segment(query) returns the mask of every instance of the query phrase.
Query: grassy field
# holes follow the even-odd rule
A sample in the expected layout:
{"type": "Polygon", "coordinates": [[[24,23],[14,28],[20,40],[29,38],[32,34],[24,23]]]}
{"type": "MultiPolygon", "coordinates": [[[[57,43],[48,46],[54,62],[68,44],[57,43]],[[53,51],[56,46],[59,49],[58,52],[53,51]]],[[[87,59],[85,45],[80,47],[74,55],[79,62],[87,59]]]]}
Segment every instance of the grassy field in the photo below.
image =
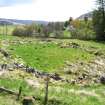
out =
{"type": "Polygon", "coordinates": [[[103,56],[104,56],[105,50],[105,46],[104,42],[100,42],[90,41],[85,41],[69,39],[49,39],[39,39],[25,38],[21,38],[13,36],[7,36],[3,35],[5,36],[0,36],[0,40],[2,41],[3,39],[4,41],[6,40],[9,47],[8,46],[9,52],[10,52],[14,55],[15,55],[21,58],[25,63],[25,64],[40,70],[48,72],[57,71],[59,72],[59,70],[63,69],[66,65],[67,62],[72,63],[82,62],[87,63],[92,60],[94,60],[96,57],[95,53],[96,55],[97,53],[100,57],[103,56]],[[77,46],[74,45],[72,44],[77,44],[77,46]],[[50,41],[47,41],[48,40],[50,41]]]}
{"type": "Polygon", "coordinates": [[[37,42],[36,43],[26,44],[20,45],[18,44],[14,46],[11,46],[11,49],[14,49],[13,52],[14,53],[21,57],[26,63],[27,64],[40,70],[47,71],[55,71],[60,69],[65,66],[65,62],[67,61],[72,62],[78,61],[76,60],[83,61],[88,61],[93,58],[93,55],[90,54],[85,51],[80,50],[82,49],[66,48],[60,48],[60,46],[56,44],[52,43],[54,42],[46,43],[47,42],[43,43],[37,42]]]}
{"type": "MultiPolygon", "coordinates": [[[[27,64],[37,69],[48,72],[55,72],[60,73],[62,69],[66,66],[66,62],[72,63],[74,64],[77,62],[83,62],[87,63],[96,58],[96,55],[93,53],[98,53],[98,56],[103,57],[104,57],[105,50],[105,46],[104,42],[86,41],[77,40],[69,39],[61,39],[63,40],[56,39],[38,39],[26,38],[22,38],[11,36],[0,36],[0,47],[2,47],[8,45],[7,47],[7,51],[15,58],[16,57],[20,58],[25,62],[26,66],[27,64]],[[72,47],[73,43],[75,43],[79,46],[75,47],[72,47]]],[[[51,81],[49,84],[49,92],[48,105],[105,105],[105,86],[101,84],[80,85],[74,84],[76,85],[72,85],[68,83],[59,82],[55,81],[51,81]]],[[[4,87],[18,92],[20,86],[22,86],[23,90],[22,91],[22,95],[20,101],[16,101],[17,97],[13,95],[9,95],[6,93],[0,93],[0,105],[21,105],[21,102],[24,96],[33,96],[39,99],[40,100],[35,100],[34,105],[43,105],[44,98],[45,94],[45,81],[42,79],[36,78],[31,74],[26,74],[25,72],[18,70],[14,70],[2,76],[0,76],[0,87],[4,87]],[[35,87],[26,82],[27,79],[36,81],[39,85],[35,87]]]]}
{"type": "Polygon", "coordinates": [[[66,66],[66,62],[75,63],[79,61],[80,62],[88,62],[94,59],[95,57],[94,53],[104,54],[105,50],[105,46],[104,43],[98,43],[93,41],[89,41],[71,40],[53,40],[50,42],[38,40],[31,41],[33,40],[31,38],[29,42],[27,39],[23,39],[28,43],[25,43],[21,44],[21,42],[16,44],[17,43],[11,45],[9,48],[13,50],[11,51],[20,57],[25,61],[25,63],[37,69],[44,71],[50,72],[59,70],[65,67],[66,66]],[[63,46],[67,46],[71,43],[77,43],[79,46],[79,48],[73,48],[71,47],[72,45],[69,46],[69,48],[62,47],[63,44],[63,46]],[[87,51],[88,50],[90,51],[87,51]]]}

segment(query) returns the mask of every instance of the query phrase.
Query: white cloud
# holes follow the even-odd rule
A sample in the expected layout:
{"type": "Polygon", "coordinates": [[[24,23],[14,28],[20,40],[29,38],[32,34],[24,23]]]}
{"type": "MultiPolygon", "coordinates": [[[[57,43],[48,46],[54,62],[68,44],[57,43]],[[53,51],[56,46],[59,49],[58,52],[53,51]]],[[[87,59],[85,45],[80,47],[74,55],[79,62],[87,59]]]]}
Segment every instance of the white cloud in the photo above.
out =
{"type": "Polygon", "coordinates": [[[0,0],[0,6],[4,7],[9,6],[22,4],[31,3],[35,1],[36,0],[0,0]]]}
{"type": "Polygon", "coordinates": [[[26,19],[41,20],[54,21],[62,21],[66,20],[71,16],[75,18],[76,17],[77,17],[82,14],[88,12],[92,10],[94,6],[94,0],[73,0],[75,1],[71,0],[39,0],[35,1],[35,2],[31,4],[17,5],[18,6],[4,7],[0,8],[0,16],[3,18],[9,18],[26,19]]]}

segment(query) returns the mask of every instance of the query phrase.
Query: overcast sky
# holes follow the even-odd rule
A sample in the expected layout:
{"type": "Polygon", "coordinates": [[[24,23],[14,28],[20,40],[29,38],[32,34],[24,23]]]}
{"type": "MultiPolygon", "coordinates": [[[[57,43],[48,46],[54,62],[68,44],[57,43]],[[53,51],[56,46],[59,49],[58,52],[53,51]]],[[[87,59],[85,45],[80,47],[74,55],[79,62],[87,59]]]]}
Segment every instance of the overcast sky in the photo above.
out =
{"type": "Polygon", "coordinates": [[[68,20],[69,17],[71,17],[75,18],[81,15],[82,14],[86,13],[93,10],[94,8],[95,0],[0,0],[0,18],[7,18],[24,19],[38,20],[53,21],[63,21],[68,20]]]}

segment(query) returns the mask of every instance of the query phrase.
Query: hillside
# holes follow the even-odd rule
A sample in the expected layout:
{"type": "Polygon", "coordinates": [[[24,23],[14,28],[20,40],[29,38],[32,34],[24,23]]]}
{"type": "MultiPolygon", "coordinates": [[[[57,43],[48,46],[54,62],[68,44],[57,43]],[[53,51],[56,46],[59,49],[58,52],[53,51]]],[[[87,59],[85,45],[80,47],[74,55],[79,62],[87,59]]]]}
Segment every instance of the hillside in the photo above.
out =
{"type": "Polygon", "coordinates": [[[33,97],[34,103],[34,105],[43,105],[44,98],[45,94],[45,79],[47,75],[49,75],[50,81],[49,86],[49,90],[48,105],[103,105],[103,103],[105,103],[104,93],[105,87],[101,82],[101,77],[103,77],[105,73],[105,42],[101,43],[92,41],[85,41],[69,39],[45,39],[21,38],[13,36],[0,36],[0,66],[1,64],[0,71],[0,86],[13,91],[18,92],[20,85],[22,88],[22,92],[20,100],[17,100],[17,96],[3,92],[0,93],[0,105],[21,105],[22,101],[24,97],[33,97]]]}
{"type": "Polygon", "coordinates": [[[22,20],[14,19],[10,19],[0,18],[0,24],[4,24],[4,23],[12,25],[20,24],[18,25],[25,24],[30,24],[34,23],[39,24],[44,24],[45,25],[49,22],[45,21],[40,21],[28,20],[22,20]]]}
{"type": "Polygon", "coordinates": [[[83,17],[89,17],[87,18],[91,20],[92,18],[92,12],[87,12],[89,13],[86,13],[78,17],[77,19],[82,20],[85,18],[83,17]]]}

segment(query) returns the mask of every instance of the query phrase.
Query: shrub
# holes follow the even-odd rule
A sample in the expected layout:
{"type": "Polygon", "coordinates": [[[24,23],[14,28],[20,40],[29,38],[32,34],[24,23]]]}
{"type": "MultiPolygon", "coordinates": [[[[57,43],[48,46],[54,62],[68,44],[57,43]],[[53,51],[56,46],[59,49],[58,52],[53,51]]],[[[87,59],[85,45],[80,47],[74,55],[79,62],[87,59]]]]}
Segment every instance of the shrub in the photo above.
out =
{"type": "Polygon", "coordinates": [[[73,38],[85,40],[92,40],[96,38],[96,36],[92,26],[92,22],[90,21],[86,21],[88,22],[83,21],[75,20],[72,25],[73,25],[74,29],[69,30],[71,31],[71,38],[73,38]]]}
{"type": "Polygon", "coordinates": [[[17,36],[25,36],[26,35],[26,31],[24,27],[17,27],[13,30],[12,35],[17,36]]]}
{"type": "Polygon", "coordinates": [[[63,38],[64,36],[64,35],[63,31],[56,31],[54,32],[55,38],[63,38]]]}
{"type": "Polygon", "coordinates": [[[71,32],[71,34],[72,36],[70,37],[79,39],[84,40],[93,40],[97,37],[96,36],[94,31],[87,28],[82,28],[84,29],[77,29],[71,32]]]}
{"type": "Polygon", "coordinates": [[[49,27],[48,26],[44,26],[42,30],[42,33],[44,37],[49,37],[50,33],[49,27]]]}
{"type": "Polygon", "coordinates": [[[28,36],[26,37],[32,36],[34,31],[35,31],[35,27],[34,24],[30,24],[32,25],[20,26],[17,27],[13,30],[12,35],[17,36],[28,36]]]}

